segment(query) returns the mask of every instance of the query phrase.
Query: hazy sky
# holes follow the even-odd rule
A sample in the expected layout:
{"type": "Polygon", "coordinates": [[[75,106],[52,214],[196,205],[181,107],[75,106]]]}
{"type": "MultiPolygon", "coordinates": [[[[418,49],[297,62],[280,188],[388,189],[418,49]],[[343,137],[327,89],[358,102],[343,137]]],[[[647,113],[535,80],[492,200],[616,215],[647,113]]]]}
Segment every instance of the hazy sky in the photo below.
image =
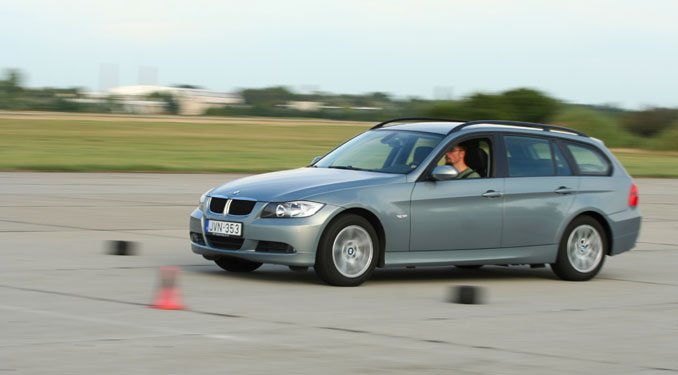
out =
{"type": "Polygon", "coordinates": [[[116,65],[118,85],[138,84],[140,67],[152,67],[143,73],[146,82],[157,74],[156,84],[193,84],[227,92],[238,88],[280,85],[342,93],[388,92],[400,96],[434,97],[435,93],[459,98],[477,91],[495,92],[517,87],[533,87],[565,101],[594,104],[611,103],[631,108],[646,106],[678,106],[678,0],[498,1],[483,0],[445,1],[349,0],[239,1],[101,0],[0,0],[0,69],[19,68],[26,74],[28,86],[78,86],[94,89],[102,88],[101,71],[104,65],[104,85],[112,81],[116,65]]]}

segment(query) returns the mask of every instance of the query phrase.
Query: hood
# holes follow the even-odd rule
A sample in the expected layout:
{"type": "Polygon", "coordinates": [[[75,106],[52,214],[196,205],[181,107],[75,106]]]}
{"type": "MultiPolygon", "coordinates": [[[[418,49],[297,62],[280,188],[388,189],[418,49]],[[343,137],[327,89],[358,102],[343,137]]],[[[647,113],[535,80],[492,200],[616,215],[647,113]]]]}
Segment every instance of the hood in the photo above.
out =
{"type": "Polygon", "coordinates": [[[275,202],[308,199],[316,195],[329,193],[340,190],[380,184],[405,182],[406,176],[397,174],[388,174],[375,172],[337,169],[307,167],[297,169],[256,175],[235,180],[220,186],[209,193],[210,196],[218,196],[230,198],[235,197],[246,199],[254,199],[258,201],[275,202]]]}

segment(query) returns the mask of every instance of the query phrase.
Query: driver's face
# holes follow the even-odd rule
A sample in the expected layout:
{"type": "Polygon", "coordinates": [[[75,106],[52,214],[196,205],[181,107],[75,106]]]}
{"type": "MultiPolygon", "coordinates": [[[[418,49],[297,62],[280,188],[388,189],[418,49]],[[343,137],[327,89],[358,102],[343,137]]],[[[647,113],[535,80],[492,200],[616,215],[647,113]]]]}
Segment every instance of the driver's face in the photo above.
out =
{"type": "Polygon", "coordinates": [[[460,148],[455,146],[455,147],[448,151],[445,155],[446,163],[449,164],[454,164],[458,162],[463,159],[465,152],[460,148]]]}

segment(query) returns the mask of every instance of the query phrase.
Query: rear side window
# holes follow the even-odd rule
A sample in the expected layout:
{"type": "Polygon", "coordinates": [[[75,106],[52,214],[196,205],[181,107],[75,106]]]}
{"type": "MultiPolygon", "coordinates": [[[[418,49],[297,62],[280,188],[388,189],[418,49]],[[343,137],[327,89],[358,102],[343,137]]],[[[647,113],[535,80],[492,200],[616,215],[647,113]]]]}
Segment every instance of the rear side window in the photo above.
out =
{"type": "Polygon", "coordinates": [[[565,144],[568,150],[571,154],[581,175],[607,175],[610,173],[611,167],[610,163],[606,157],[598,150],[593,147],[570,143],[566,142],[565,144]]]}
{"type": "Polygon", "coordinates": [[[556,167],[556,174],[560,176],[567,176],[574,175],[564,156],[559,147],[554,143],[552,143],[553,154],[556,167]]]}
{"type": "Polygon", "coordinates": [[[511,136],[505,136],[505,142],[508,165],[508,173],[509,177],[524,177],[551,176],[555,175],[554,163],[551,142],[545,139],[529,137],[511,136]]]}

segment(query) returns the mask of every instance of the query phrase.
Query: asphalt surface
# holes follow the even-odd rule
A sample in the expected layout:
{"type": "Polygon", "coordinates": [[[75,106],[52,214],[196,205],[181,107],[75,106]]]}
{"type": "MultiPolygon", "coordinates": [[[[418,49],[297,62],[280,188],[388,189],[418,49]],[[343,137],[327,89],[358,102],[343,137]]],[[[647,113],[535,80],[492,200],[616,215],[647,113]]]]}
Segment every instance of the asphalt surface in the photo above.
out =
{"type": "Polygon", "coordinates": [[[488,267],[478,270],[435,268],[378,270],[372,280],[357,288],[325,287],[312,272],[293,272],[282,266],[265,266],[251,274],[230,274],[189,251],[187,219],[202,192],[237,175],[0,173],[0,374],[94,374],[355,373],[556,374],[571,373],[658,374],[678,372],[678,180],[639,179],[640,205],[644,217],[642,233],[635,250],[608,259],[597,279],[581,283],[556,280],[548,267],[543,269],[488,267]],[[174,311],[150,309],[158,283],[158,268],[172,264],[181,268],[179,284],[187,310],[174,311]],[[448,303],[455,286],[474,285],[485,291],[485,304],[468,305],[448,303]],[[138,252],[135,256],[108,255],[108,240],[135,241],[138,252]]]}

